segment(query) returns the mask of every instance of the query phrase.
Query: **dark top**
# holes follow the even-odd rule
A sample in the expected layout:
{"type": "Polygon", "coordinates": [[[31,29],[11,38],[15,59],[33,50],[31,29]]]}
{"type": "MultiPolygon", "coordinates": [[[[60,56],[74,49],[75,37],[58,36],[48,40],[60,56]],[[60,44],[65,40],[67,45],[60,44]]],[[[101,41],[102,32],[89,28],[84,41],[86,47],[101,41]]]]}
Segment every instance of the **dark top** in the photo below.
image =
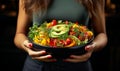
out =
{"type": "Polygon", "coordinates": [[[47,13],[43,13],[39,12],[39,14],[35,14],[34,12],[33,18],[33,22],[36,23],[36,22],[41,24],[41,23],[45,21],[49,21],[53,19],[62,20],[66,20],[74,22],[76,22],[76,21],[80,23],[81,24],[89,25],[88,24],[89,18],[88,13],[84,6],[76,1],[77,0],[53,0],[53,2],[46,12],[47,13]]]}
{"type": "MultiPolygon", "coordinates": [[[[79,3],[75,0],[53,0],[52,4],[51,5],[46,12],[47,13],[40,13],[42,12],[36,13],[34,13],[33,16],[33,23],[43,24],[42,23],[42,22],[47,21],[51,21],[53,19],[62,20],[66,20],[74,22],[76,22],[76,21],[80,23],[81,24],[88,25],[89,18],[88,13],[88,12],[83,5],[79,3]]],[[[26,71],[92,71],[91,66],[89,61],[77,63],[73,63],[65,62],[60,61],[47,63],[48,62],[43,62],[35,60],[33,60],[28,56],[23,70],[26,71]]]]}

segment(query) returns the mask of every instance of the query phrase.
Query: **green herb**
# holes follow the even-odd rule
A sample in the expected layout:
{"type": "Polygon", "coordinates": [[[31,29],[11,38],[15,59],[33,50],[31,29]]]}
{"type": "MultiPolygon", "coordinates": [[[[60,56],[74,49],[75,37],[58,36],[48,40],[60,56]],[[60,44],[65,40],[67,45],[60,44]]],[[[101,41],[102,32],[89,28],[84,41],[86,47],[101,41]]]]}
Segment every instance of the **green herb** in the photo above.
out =
{"type": "Polygon", "coordinates": [[[74,33],[75,31],[75,36],[78,36],[79,34],[79,29],[80,28],[76,27],[74,28],[73,29],[74,33]]]}
{"type": "Polygon", "coordinates": [[[33,40],[34,36],[38,34],[40,32],[37,31],[38,27],[38,24],[34,23],[32,27],[29,28],[30,31],[28,33],[28,38],[32,40],[33,40]]]}

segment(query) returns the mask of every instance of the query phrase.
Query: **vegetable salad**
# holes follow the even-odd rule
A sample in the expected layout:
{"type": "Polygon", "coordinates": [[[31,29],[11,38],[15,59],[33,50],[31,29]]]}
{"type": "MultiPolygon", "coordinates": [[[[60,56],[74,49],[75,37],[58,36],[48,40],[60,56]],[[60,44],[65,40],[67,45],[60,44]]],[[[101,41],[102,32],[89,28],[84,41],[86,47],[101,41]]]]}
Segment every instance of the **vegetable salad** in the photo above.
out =
{"type": "Polygon", "coordinates": [[[88,26],[81,25],[76,22],[77,23],[74,23],[69,21],[55,20],[55,19],[50,22],[45,21],[44,23],[40,25],[35,24],[34,23],[32,27],[30,27],[30,32],[29,30],[28,36],[33,42],[42,46],[48,46],[52,48],[67,48],[75,46],[78,46],[82,44],[86,44],[93,36],[93,32],[86,27],[88,26]]]}

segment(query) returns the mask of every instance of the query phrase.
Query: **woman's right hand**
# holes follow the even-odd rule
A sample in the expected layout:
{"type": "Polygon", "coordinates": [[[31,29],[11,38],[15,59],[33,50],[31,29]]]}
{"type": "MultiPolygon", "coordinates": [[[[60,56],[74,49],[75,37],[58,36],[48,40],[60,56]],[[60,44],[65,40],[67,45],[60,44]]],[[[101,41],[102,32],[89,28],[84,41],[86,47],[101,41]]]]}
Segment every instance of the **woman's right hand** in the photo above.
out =
{"type": "Polygon", "coordinates": [[[48,62],[55,62],[56,60],[57,59],[53,59],[52,56],[53,55],[47,54],[45,50],[38,51],[34,51],[32,48],[34,47],[32,47],[32,43],[31,43],[27,40],[25,40],[23,43],[23,44],[27,49],[27,53],[28,51],[29,56],[31,56],[31,58],[36,60],[48,62]]]}

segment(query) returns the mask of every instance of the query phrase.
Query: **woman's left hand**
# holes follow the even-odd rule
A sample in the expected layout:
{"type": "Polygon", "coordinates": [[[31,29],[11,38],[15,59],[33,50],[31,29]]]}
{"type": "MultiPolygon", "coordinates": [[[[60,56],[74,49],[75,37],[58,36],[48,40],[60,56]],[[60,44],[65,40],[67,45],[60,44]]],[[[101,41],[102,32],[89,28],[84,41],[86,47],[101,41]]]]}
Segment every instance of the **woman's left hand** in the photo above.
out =
{"type": "Polygon", "coordinates": [[[69,62],[73,62],[74,63],[87,61],[91,56],[94,50],[95,44],[93,43],[91,44],[86,46],[85,49],[85,50],[88,52],[82,55],[70,55],[70,58],[68,58],[62,61],[69,62]]]}

